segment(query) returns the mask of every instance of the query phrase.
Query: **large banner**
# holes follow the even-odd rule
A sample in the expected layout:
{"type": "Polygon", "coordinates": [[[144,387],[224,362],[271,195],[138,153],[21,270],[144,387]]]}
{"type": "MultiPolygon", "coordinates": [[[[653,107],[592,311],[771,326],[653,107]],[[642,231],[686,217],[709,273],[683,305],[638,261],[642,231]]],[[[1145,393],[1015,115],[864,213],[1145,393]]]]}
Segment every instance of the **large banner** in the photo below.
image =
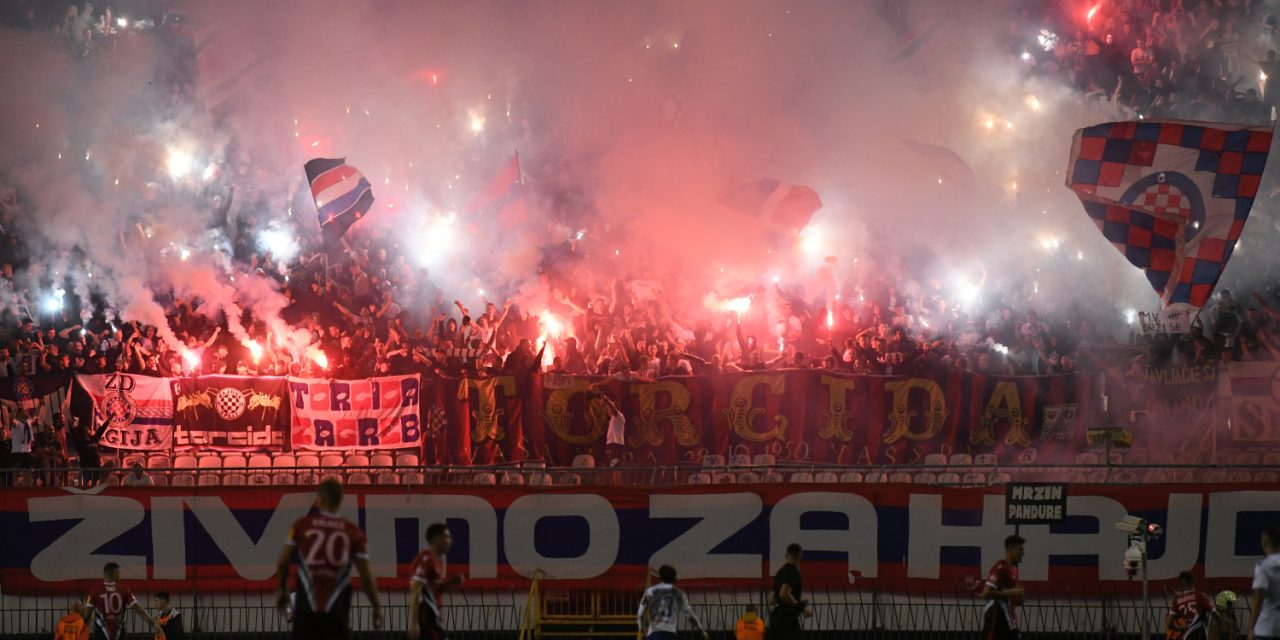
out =
{"type": "Polygon", "coordinates": [[[1231,408],[1230,438],[1233,444],[1249,447],[1271,448],[1280,443],[1280,362],[1233,362],[1228,367],[1229,383],[1223,391],[1228,395],[1231,408]]]}
{"type": "Polygon", "coordinates": [[[171,386],[175,404],[176,422],[174,445],[179,449],[244,450],[282,449],[286,442],[288,384],[284,377],[259,377],[211,375],[191,378],[174,379],[171,386]]]}
{"type": "MultiPolygon", "coordinates": [[[[1091,376],[1000,377],[958,373],[935,377],[899,378],[843,375],[815,370],[790,370],[703,377],[671,377],[647,383],[547,375],[536,377],[525,416],[527,448],[553,464],[569,464],[577,454],[660,464],[700,461],[705,455],[770,454],[778,461],[869,465],[919,463],[930,453],[992,453],[1005,460],[1018,459],[1026,449],[1037,449],[1040,459],[1069,461],[1086,446],[1087,427],[1098,422],[1098,394],[1091,376]],[[606,437],[611,403],[620,407],[626,418],[625,445],[610,447],[606,437]]],[[[482,405],[480,414],[495,411],[482,405]]]]}
{"type": "Polygon", "coordinates": [[[96,429],[99,425],[108,424],[101,441],[102,446],[128,450],[169,450],[173,448],[174,412],[170,379],[115,373],[94,375],[77,375],[77,382],[88,395],[92,403],[91,425],[96,429]]]}
{"type": "Polygon", "coordinates": [[[288,379],[291,416],[290,444],[294,450],[349,450],[418,448],[422,443],[420,377],[415,374],[359,380],[288,379]]]}
{"type": "MultiPolygon", "coordinates": [[[[367,531],[372,568],[384,588],[407,589],[410,565],[430,523],[447,522],[455,535],[449,571],[467,576],[466,588],[525,587],[536,571],[562,584],[640,592],[650,568],[668,563],[679,568],[683,582],[760,589],[781,565],[786,545],[797,542],[805,548],[805,589],[843,588],[963,590],[1005,554],[1001,542],[1014,528],[1005,524],[1005,490],[848,484],[693,487],[546,488],[470,487],[349,487],[341,511],[367,531]]],[[[7,594],[75,592],[100,579],[104,563],[119,562],[127,580],[145,580],[152,590],[274,589],[274,565],[292,523],[312,509],[314,494],[302,487],[191,488],[110,488],[99,493],[21,488],[0,492],[0,579],[7,594]]],[[[1280,521],[1280,492],[1249,485],[1072,486],[1067,488],[1067,520],[1053,525],[1021,525],[1020,534],[1028,540],[1020,576],[1032,591],[1133,593],[1137,586],[1123,568],[1128,536],[1112,525],[1135,513],[1163,525],[1165,536],[1151,543],[1149,571],[1158,588],[1168,587],[1181,571],[1194,571],[1203,589],[1248,591],[1263,529],[1280,521]]]]}

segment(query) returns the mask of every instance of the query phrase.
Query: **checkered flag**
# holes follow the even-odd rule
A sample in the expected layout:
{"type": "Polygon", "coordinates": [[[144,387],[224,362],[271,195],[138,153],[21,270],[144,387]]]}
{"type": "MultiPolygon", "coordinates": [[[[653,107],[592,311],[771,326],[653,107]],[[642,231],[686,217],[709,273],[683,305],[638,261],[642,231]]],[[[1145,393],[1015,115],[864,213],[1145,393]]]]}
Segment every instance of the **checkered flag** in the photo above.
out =
{"type": "Polygon", "coordinates": [[[1272,141],[1271,129],[1196,122],[1147,121],[1106,123],[1076,131],[1066,181],[1102,233],[1135,266],[1142,269],[1166,308],[1177,304],[1199,308],[1205,306],[1239,238],[1259,189],[1272,141]]]}

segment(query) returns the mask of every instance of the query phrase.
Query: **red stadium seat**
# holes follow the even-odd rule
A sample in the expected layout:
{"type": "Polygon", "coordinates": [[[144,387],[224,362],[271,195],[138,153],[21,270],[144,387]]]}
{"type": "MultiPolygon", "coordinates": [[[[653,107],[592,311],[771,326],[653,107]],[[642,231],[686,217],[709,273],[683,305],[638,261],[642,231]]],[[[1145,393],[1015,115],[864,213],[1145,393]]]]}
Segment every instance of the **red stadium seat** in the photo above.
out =
{"type": "Polygon", "coordinates": [[[789,482],[794,483],[812,483],[815,481],[814,476],[811,472],[801,471],[790,474],[789,482]]]}
{"type": "Polygon", "coordinates": [[[711,474],[703,472],[697,472],[689,475],[688,484],[695,485],[707,485],[712,484],[712,478],[711,474]]]}
{"type": "Polygon", "coordinates": [[[912,478],[913,484],[931,485],[935,485],[939,482],[937,474],[930,472],[917,472],[912,478]]]}
{"type": "Polygon", "coordinates": [[[864,477],[862,473],[853,471],[848,471],[843,473],[839,477],[839,482],[846,484],[859,484],[863,483],[864,477]]]}
{"type": "Polygon", "coordinates": [[[957,453],[951,455],[949,461],[950,465],[969,465],[973,464],[973,459],[971,455],[966,453],[957,453]]]}
{"type": "Polygon", "coordinates": [[[839,478],[835,472],[831,471],[823,471],[815,474],[814,477],[814,482],[828,484],[833,484],[838,482],[839,478]]]}
{"type": "Polygon", "coordinates": [[[712,475],[712,484],[737,484],[737,478],[735,474],[727,472],[717,472],[712,475]]]}
{"type": "Polygon", "coordinates": [[[410,485],[420,485],[424,484],[424,477],[422,473],[418,472],[409,472],[403,474],[401,480],[401,484],[410,485]]]}
{"type": "Polygon", "coordinates": [[[755,472],[743,472],[738,475],[737,484],[759,484],[761,481],[761,476],[755,472]]]}

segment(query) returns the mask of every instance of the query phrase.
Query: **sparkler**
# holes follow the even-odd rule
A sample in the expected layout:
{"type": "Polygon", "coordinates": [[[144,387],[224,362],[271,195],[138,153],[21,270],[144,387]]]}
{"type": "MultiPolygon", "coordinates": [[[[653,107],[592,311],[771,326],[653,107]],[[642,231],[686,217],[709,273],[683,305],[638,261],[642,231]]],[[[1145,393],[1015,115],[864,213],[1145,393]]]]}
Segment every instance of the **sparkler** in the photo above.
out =
{"type": "Polygon", "coordinates": [[[184,247],[180,249],[180,260],[185,261],[190,257],[191,253],[189,249],[184,247]]]}
{"type": "Polygon", "coordinates": [[[244,345],[249,349],[252,358],[255,363],[259,361],[263,353],[263,347],[255,340],[250,340],[244,345]]]}

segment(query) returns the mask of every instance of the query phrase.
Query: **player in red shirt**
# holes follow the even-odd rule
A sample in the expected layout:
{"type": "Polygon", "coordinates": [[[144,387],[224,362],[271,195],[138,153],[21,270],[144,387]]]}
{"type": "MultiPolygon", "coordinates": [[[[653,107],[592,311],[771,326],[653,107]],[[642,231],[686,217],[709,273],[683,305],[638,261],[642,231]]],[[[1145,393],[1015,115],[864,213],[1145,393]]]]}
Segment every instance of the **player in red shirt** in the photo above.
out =
{"type": "Polygon", "coordinates": [[[443,603],[440,597],[444,591],[462,584],[464,580],[461,575],[446,579],[446,555],[452,544],[452,534],[444,523],[438,523],[428,526],[426,533],[427,549],[420,552],[414,560],[411,576],[409,604],[410,603],[408,636],[413,640],[424,637],[430,640],[446,640],[447,633],[443,625],[443,603]]]}
{"type": "Polygon", "coordinates": [[[290,599],[288,584],[290,566],[296,562],[298,569],[296,607],[293,618],[292,638],[309,640],[320,639],[345,639],[349,637],[349,610],[351,598],[351,572],[353,565],[360,575],[362,587],[373,607],[373,622],[376,630],[382,627],[382,611],[377,588],[369,567],[366,536],[357,526],[339,515],[343,494],[341,485],[335,480],[326,480],[318,486],[316,504],[318,513],[304,517],[295,522],[277,562],[278,595],[277,603],[282,612],[288,607],[290,599]]]}
{"type": "Polygon", "coordinates": [[[1004,542],[1006,557],[996,562],[989,573],[981,595],[986,601],[983,612],[983,622],[982,637],[986,640],[1015,640],[1019,636],[1016,610],[1026,591],[1020,586],[1018,565],[1023,557],[1025,540],[1017,535],[1007,536],[1004,542]]]}
{"type": "Polygon", "coordinates": [[[1179,575],[1174,599],[1165,619],[1168,640],[1208,640],[1218,638],[1216,611],[1213,601],[1205,594],[1196,590],[1194,586],[1194,575],[1185,571],[1179,575]]]}
{"type": "Polygon", "coordinates": [[[159,633],[163,633],[161,627],[149,616],[130,590],[119,582],[120,566],[113,562],[105,565],[103,570],[104,578],[102,586],[91,590],[86,602],[87,612],[92,621],[94,640],[117,640],[123,636],[123,618],[127,609],[132,610],[159,633]]]}

